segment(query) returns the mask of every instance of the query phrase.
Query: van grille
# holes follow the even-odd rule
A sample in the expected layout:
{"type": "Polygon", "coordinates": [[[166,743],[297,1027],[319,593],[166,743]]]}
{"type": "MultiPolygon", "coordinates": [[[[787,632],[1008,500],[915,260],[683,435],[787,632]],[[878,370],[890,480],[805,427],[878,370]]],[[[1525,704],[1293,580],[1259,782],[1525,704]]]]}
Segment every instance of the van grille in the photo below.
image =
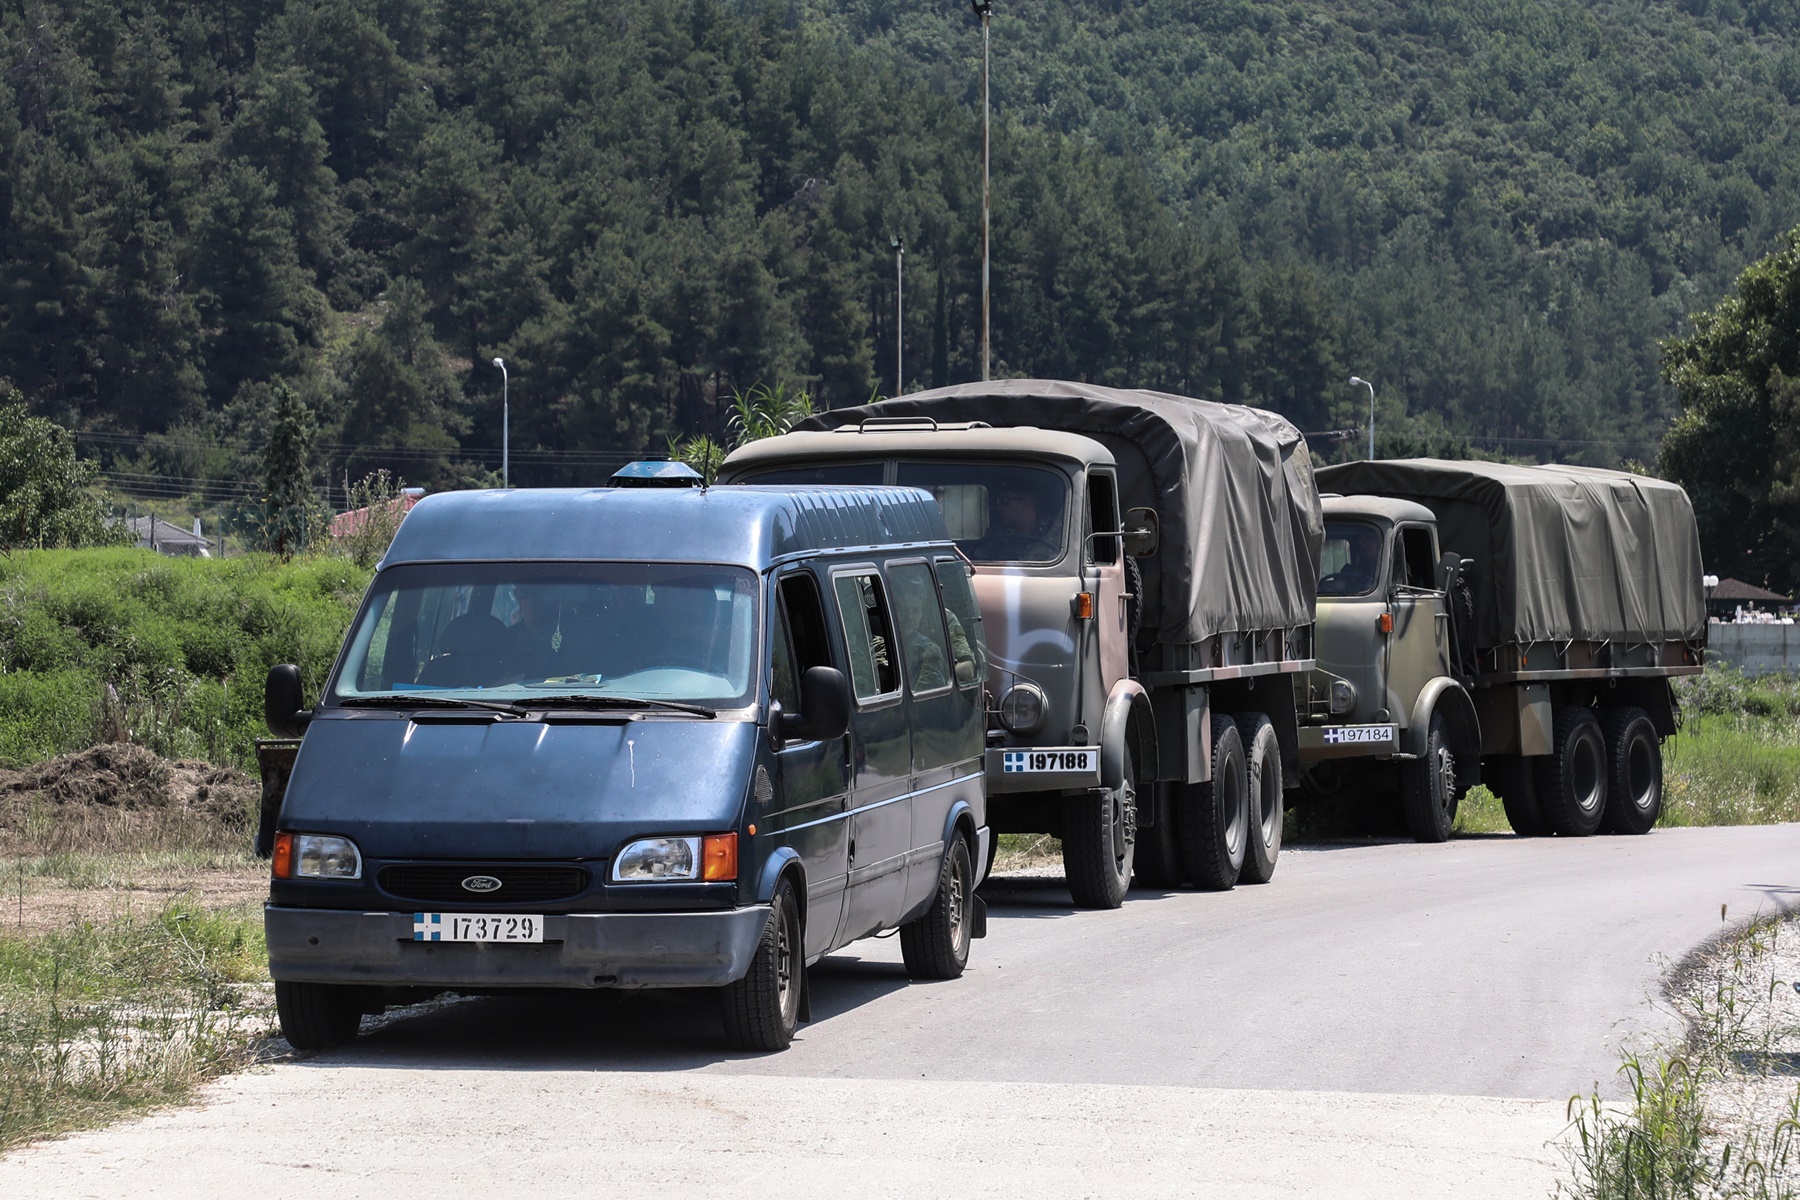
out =
{"type": "Polygon", "coordinates": [[[395,865],[382,868],[377,879],[382,890],[401,898],[422,901],[511,904],[560,900],[576,897],[588,888],[591,878],[589,871],[581,867],[470,863],[464,864],[395,865]],[[478,874],[500,880],[501,886],[485,893],[463,889],[462,881],[478,874]]]}

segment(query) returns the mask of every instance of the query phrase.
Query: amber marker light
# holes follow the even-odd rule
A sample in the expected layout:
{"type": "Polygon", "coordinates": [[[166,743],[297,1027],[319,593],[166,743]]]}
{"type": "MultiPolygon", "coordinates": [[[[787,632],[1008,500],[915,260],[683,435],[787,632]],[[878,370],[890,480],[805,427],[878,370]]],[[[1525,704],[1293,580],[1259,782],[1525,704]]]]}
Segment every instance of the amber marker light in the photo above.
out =
{"type": "Polygon", "coordinates": [[[1092,620],[1094,613],[1094,593],[1082,592],[1075,597],[1076,618],[1083,620],[1092,620]]]}
{"type": "Polygon", "coordinates": [[[294,838],[291,833],[279,832],[275,838],[271,859],[273,879],[292,879],[294,855],[294,838]]]}
{"type": "Polygon", "coordinates": [[[1379,631],[1384,634],[1388,634],[1392,633],[1394,625],[1393,614],[1385,612],[1380,615],[1378,622],[1379,631]]]}
{"type": "Polygon", "coordinates": [[[707,836],[703,840],[702,863],[702,880],[708,882],[724,882],[736,880],[738,872],[738,836],[734,833],[707,836]]]}

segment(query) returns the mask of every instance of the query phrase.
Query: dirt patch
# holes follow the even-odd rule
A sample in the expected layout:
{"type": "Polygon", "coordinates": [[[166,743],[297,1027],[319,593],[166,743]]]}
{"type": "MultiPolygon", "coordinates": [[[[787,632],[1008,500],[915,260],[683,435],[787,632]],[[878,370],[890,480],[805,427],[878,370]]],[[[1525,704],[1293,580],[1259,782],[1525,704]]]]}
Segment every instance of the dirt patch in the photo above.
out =
{"type": "Polygon", "coordinates": [[[100,884],[91,876],[71,882],[68,878],[14,873],[15,864],[0,863],[0,936],[38,934],[121,919],[153,916],[178,899],[203,910],[234,908],[267,898],[269,884],[266,864],[249,858],[239,864],[189,868],[151,861],[84,862],[84,871],[104,870],[110,872],[100,884]]]}
{"type": "Polygon", "coordinates": [[[138,745],[104,744],[21,770],[0,770],[0,854],[100,853],[175,848],[223,849],[244,844],[250,835],[251,814],[259,796],[258,781],[240,770],[197,761],[164,759],[138,745]]]}

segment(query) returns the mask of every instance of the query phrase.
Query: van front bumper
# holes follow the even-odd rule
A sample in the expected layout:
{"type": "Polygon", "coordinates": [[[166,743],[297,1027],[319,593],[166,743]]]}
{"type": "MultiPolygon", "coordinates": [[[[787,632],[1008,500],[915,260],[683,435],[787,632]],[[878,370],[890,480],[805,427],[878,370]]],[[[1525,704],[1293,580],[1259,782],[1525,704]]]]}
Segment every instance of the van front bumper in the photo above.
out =
{"type": "Polygon", "coordinates": [[[271,976],[279,981],[454,988],[622,988],[723,986],[745,976],[770,917],[771,906],[761,905],[716,912],[546,914],[543,943],[422,942],[413,940],[412,912],[363,912],[265,905],[265,924],[271,976]]]}

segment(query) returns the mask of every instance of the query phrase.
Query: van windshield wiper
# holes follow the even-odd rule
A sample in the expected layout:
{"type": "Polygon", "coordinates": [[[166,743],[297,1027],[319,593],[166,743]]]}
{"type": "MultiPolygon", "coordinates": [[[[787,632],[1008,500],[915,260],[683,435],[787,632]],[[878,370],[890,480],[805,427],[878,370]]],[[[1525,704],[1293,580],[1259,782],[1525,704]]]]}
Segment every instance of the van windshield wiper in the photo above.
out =
{"type": "Polygon", "coordinates": [[[351,707],[411,708],[418,707],[461,708],[489,710],[515,716],[523,714],[525,710],[516,705],[502,702],[479,701],[418,694],[395,694],[347,698],[339,701],[339,705],[351,707]]]}
{"type": "Polygon", "coordinates": [[[588,709],[654,708],[688,713],[709,718],[716,717],[717,711],[697,704],[626,696],[568,694],[539,697],[535,696],[521,699],[518,703],[520,711],[541,708],[588,709]]]}

